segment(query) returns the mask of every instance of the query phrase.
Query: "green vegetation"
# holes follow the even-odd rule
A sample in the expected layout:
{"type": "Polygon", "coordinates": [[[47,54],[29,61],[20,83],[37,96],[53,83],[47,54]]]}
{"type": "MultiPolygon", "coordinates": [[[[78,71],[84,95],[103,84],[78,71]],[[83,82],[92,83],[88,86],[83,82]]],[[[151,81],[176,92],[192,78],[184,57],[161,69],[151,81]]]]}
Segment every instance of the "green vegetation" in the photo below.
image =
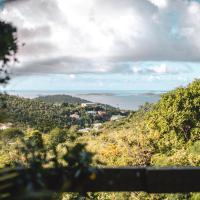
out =
{"type": "MultiPolygon", "coordinates": [[[[96,158],[100,160],[108,166],[200,166],[200,131],[199,127],[200,119],[200,80],[196,80],[185,88],[178,88],[162,96],[159,102],[154,105],[146,105],[128,118],[117,122],[108,123],[99,135],[93,138],[90,134],[79,137],[78,142],[88,142],[88,150],[94,153],[96,158]]],[[[100,194],[103,199],[156,199],[185,199],[185,195],[149,195],[142,193],[133,193],[127,198],[125,193],[123,198],[122,198],[121,194],[100,194]]],[[[198,199],[198,194],[191,194],[191,199],[198,199]]]]}
{"type": "MultiPolygon", "coordinates": [[[[52,134],[51,141],[49,141],[49,138],[45,138],[39,131],[28,131],[21,137],[16,139],[3,144],[5,150],[12,150],[12,154],[7,152],[7,157],[0,157],[6,161],[6,166],[11,168],[4,170],[0,171],[0,175],[5,177],[1,178],[0,199],[41,199],[45,200],[50,199],[62,199],[62,192],[56,194],[51,192],[47,190],[45,180],[42,176],[43,168],[50,168],[48,176],[50,172],[53,176],[58,176],[63,178],[61,182],[57,181],[63,186],[59,189],[69,188],[71,184],[71,181],[77,181],[81,188],[82,177],[86,175],[92,175],[95,171],[89,166],[92,162],[93,154],[88,152],[86,152],[84,144],[67,145],[64,141],[64,137],[59,134],[60,130],[57,129],[48,134],[51,136],[52,134]],[[31,168],[34,172],[34,182],[30,182],[30,175],[19,171],[12,171],[17,167],[31,168]],[[58,170],[67,166],[74,171],[70,175],[70,179],[66,178],[66,172],[63,170],[58,170]],[[62,152],[59,148],[60,144],[62,147],[62,152]],[[56,169],[54,171],[52,167],[56,169]],[[2,189],[6,187],[6,190],[2,189]],[[12,183],[17,183],[16,185],[12,183]]],[[[79,198],[86,195],[79,193],[81,194],[66,194],[65,196],[71,199],[79,198]]],[[[2,137],[2,141],[4,141],[5,137],[2,137]]],[[[0,150],[0,156],[2,153],[0,150]]]]}
{"type": "Polygon", "coordinates": [[[8,74],[7,67],[8,63],[13,60],[16,61],[17,61],[15,54],[17,53],[18,49],[17,39],[16,34],[17,29],[10,24],[2,21],[0,21],[0,61],[1,61],[0,68],[0,84],[3,84],[7,83],[10,78],[8,74]]]}
{"type": "Polygon", "coordinates": [[[97,137],[93,138],[88,135],[84,135],[78,139],[81,141],[88,141],[89,149],[93,151],[105,162],[109,165],[115,166],[122,165],[166,166],[172,165],[174,166],[187,165],[198,166],[200,162],[199,151],[198,145],[200,140],[200,80],[196,80],[186,88],[178,88],[161,96],[161,100],[154,105],[147,104],[138,111],[127,118],[117,122],[107,123],[107,125],[97,137]]]}
{"type": "MultiPolygon", "coordinates": [[[[64,95],[53,95],[41,96],[34,98],[37,100],[39,100],[48,103],[59,105],[70,106],[74,107],[79,106],[83,103],[93,103],[87,100],[72,96],[62,94],[64,95]]],[[[93,110],[99,111],[97,110],[102,110],[102,107],[107,110],[110,111],[118,111],[114,113],[117,114],[119,113],[119,109],[118,109],[114,107],[109,105],[103,104],[98,103],[96,106],[95,105],[93,110]]],[[[85,109],[88,110],[92,109],[89,107],[85,109]]]]}
{"type": "Polygon", "coordinates": [[[98,123],[108,121],[113,114],[121,112],[117,109],[112,107],[108,107],[103,105],[99,106],[96,106],[92,108],[82,108],[80,104],[76,103],[77,104],[68,104],[64,103],[59,105],[52,103],[46,103],[40,100],[36,99],[28,99],[4,94],[0,94],[0,97],[4,103],[2,103],[1,110],[3,107],[5,112],[9,114],[9,118],[10,122],[14,123],[17,127],[21,127],[24,129],[29,128],[33,128],[43,132],[47,132],[57,127],[60,128],[69,128],[74,125],[76,125],[80,128],[91,127],[94,123],[98,123]],[[102,116],[97,114],[98,111],[106,111],[106,115],[102,116]],[[87,111],[94,111],[94,114],[91,114],[87,111]]]}
{"type": "MultiPolygon", "coordinates": [[[[37,120],[38,126],[44,126],[46,131],[48,127],[48,130],[45,134],[36,130],[28,129],[25,131],[10,129],[0,131],[1,141],[1,145],[0,156],[1,166],[12,165],[18,161],[24,163],[23,156],[20,158],[16,156],[23,154],[15,152],[16,146],[20,146],[20,140],[26,140],[27,137],[33,137],[34,141],[38,141],[38,137],[43,140],[43,146],[49,150],[50,154],[59,156],[64,153],[64,146],[81,143],[87,143],[87,150],[95,155],[95,159],[100,161],[104,164],[98,164],[98,166],[164,166],[200,166],[200,80],[196,80],[185,88],[177,88],[177,89],[162,95],[160,101],[155,104],[147,104],[140,108],[137,112],[133,113],[127,117],[113,122],[106,122],[103,127],[99,132],[90,132],[82,134],[77,133],[78,126],[71,126],[67,128],[59,127],[58,118],[62,110],[78,110],[76,106],[67,107],[63,105],[48,104],[37,100],[29,100],[11,96],[5,96],[9,112],[12,118],[18,119],[19,124],[28,119],[32,122],[31,117],[37,120]],[[55,125],[51,126],[48,123],[44,125],[43,121],[45,118],[49,119],[49,122],[55,125]],[[51,118],[51,113],[58,114],[51,118]]],[[[107,199],[125,200],[149,199],[186,199],[185,195],[181,194],[168,195],[164,194],[158,195],[142,193],[97,193],[91,198],[100,200],[107,199]]],[[[190,199],[199,199],[199,194],[194,194],[190,193],[190,199]]],[[[64,195],[63,199],[70,199],[70,195],[64,195]]],[[[33,124],[35,129],[43,130],[33,124]]],[[[37,151],[40,147],[36,147],[33,151],[37,151]]],[[[70,119],[65,118],[66,122],[70,119]]],[[[93,165],[97,165],[94,161],[93,165]]],[[[64,111],[65,115],[69,116],[64,111]]]]}

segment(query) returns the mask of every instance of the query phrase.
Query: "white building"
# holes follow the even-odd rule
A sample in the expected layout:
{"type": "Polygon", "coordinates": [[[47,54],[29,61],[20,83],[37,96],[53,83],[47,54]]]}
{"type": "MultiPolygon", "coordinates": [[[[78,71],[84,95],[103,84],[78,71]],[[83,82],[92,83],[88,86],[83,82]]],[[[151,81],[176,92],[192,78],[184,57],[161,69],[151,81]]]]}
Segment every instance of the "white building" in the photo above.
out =
{"type": "Polygon", "coordinates": [[[120,115],[112,115],[111,119],[109,120],[113,121],[118,120],[122,118],[124,118],[124,116],[120,115]]]}
{"type": "Polygon", "coordinates": [[[87,114],[94,115],[96,115],[97,112],[95,111],[87,111],[87,114]]]}
{"type": "Polygon", "coordinates": [[[92,107],[97,106],[97,103],[83,103],[82,102],[81,107],[92,107]]]}
{"type": "Polygon", "coordinates": [[[86,133],[92,130],[91,128],[85,128],[83,129],[79,129],[78,132],[82,133],[86,133]]]}
{"type": "Polygon", "coordinates": [[[76,119],[80,119],[80,116],[76,113],[72,114],[71,113],[70,118],[76,119]]]}
{"type": "Polygon", "coordinates": [[[93,129],[97,131],[102,127],[102,123],[94,123],[93,125],[93,129]]]}
{"type": "Polygon", "coordinates": [[[12,123],[5,123],[7,124],[0,123],[0,130],[5,130],[12,127],[12,123]]]}

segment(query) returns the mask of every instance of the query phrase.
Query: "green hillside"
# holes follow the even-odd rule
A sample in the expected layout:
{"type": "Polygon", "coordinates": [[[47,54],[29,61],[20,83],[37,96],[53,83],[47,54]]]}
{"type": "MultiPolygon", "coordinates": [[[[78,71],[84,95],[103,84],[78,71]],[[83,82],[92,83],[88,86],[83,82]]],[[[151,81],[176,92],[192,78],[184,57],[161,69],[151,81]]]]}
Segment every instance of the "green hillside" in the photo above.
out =
{"type": "MultiPolygon", "coordinates": [[[[144,106],[137,112],[132,115],[127,119],[112,123],[109,122],[98,136],[94,137],[90,135],[85,135],[79,138],[79,142],[88,142],[88,150],[94,152],[97,158],[108,166],[200,166],[200,80],[196,80],[185,88],[178,88],[170,92],[163,94],[159,102],[153,105],[148,104],[144,106]]],[[[133,193],[128,196],[120,194],[101,194],[103,200],[104,198],[111,199],[161,199],[185,199],[184,195],[149,195],[141,193],[137,194],[133,193]]],[[[198,195],[192,195],[192,199],[200,199],[198,195]]]]}
{"type": "MultiPolygon", "coordinates": [[[[98,166],[109,166],[113,167],[124,166],[200,166],[200,80],[197,80],[185,87],[179,88],[162,95],[160,101],[155,104],[147,104],[140,108],[141,109],[125,118],[112,122],[106,122],[98,132],[94,131],[82,134],[76,134],[76,129],[55,129],[42,135],[46,145],[57,149],[58,153],[63,152],[62,146],[65,144],[70,145],[80,143],[87,143],[87,150],[95,154],[95,160],[99,160],[98,166]],[[73,141],[71,138],[73,135],[73,141]]],[[[49,104],[36,100],[24,100],[11,96],[6,96],[7,106],[15,107],[15,110],[7,110],[12,112],[13,116],[17,117],[16,112],[21,114],[17,116],[24,116],[24,119],[28,119],[29,115],[23,114],[28,110],[38,120],[38,124],[42,126],[43,118],[49,119],[49,123],[58,124],[58,115],[51,115],[50,113],[62,112],[53,104],[49,104]],[[38,105],[40,110],[37,115],[33,111],[38,105]],[[47,118],[50,116],[54,116],[54,118],[47,118]],[[22,106],[26,104],[26,109],[22,106]]],[[[17,138],[25,137],[31,133],[33,135],[39,132],[36,130],[32,131],[28,130],[23,133],[18,130],[8,130],[6,131],[0,131],[1,135],[1,147],[0,151],[1,165],[3,166],[16,159],[15,151],[13,151],[17,143],[17,138]]],[[[185,199],[185,194],[179,194],[169,195],[165,194],[149,194],[141,193],[98,193],[95,198],[99,200],[107,199],[124,200],[140,200],[147,199],[152,200],[156,199],[161,200],[185,199]]],[[[190,194],[191,199],[200,199],[199,194],[190,194]]],[[[69,195],[65,195],[64,199],[69,199],[69,195]]],[[[96,166],[98,164],[92,163],[96,166]]]]}
{"type": "Polygon", "coordinates": [[[66,103],[60,104],[51,103],[47,103],[38,99],[30,99],[4,94],[0,94],[0,99],[4,102],[0,107],[4,107],[4,112],[8,113],[9,122],[14,123],[16,127],[21,127],[24,129],[29,128],[33,128],[43,132],[47,132],[57,127],[62,129],[65,128],[69,128],[74,125],[78,125],[78,128],[82,128],[91,127],[95,123],[102,123],[111,119],[110,118],[113,114],[117,114],[121,111],[115,108],[102,105],[98,105],[90,108],[89,107],[83,108],[80,104],[76,103],[70,104],[66,103]],[[104,116],[98,114],[98,111],[105,112],[104,116]]]}
{"type": "Polygon", "coordinates": [[[200,156],[198,155],[200,148],[200,81],[197,80],[185,88],[178,88],[170,92],[163,94],[159,102],[155,104],[147,104],[138,111],[127,118],[117,122],[108,122],[100,134],[96,137],[85,136],[78,139],[84,141],[89,141],[88,144],[89,149],[95,151],[100,158],[109,165],[115,166],[116,165],[158,165],[162,166],[169,165],[200,165],[200,156]],[[111,156],[105,156],[107,155],[113,155],[111,156]]]}

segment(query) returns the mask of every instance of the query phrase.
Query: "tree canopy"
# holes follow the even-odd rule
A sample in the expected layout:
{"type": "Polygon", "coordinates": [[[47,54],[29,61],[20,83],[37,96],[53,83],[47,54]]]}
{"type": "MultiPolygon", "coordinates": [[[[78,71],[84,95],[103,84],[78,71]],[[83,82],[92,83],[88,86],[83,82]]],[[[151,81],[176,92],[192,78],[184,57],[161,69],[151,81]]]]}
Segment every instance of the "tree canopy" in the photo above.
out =
{"type": "Polygon", "coordinates": [[[9,62],[13,61],[17,61],[16,57],[15,56],[17,52],[18,48],[17,40],[17,36],[16,34],[17,30],[14,26],[9,23],[1,21],[0,22],[0,64],[1,62],[0,71],[0,84],[5,84],[10,79],[7,67],[9,62]]]}
{"type": "Polygon", "coordinates": [[[150,113],[148,119],[148,126],[153,129],[158,131],[163,134],[169,134],[172,132],[176,133],[179,137],[187,141],[191,139],[193,140],[200,139],[200,84],[200,80],[196,80],[185,88],[181,87],[167,93],[163,95],[161,99],[154,107],[150,113]]]}

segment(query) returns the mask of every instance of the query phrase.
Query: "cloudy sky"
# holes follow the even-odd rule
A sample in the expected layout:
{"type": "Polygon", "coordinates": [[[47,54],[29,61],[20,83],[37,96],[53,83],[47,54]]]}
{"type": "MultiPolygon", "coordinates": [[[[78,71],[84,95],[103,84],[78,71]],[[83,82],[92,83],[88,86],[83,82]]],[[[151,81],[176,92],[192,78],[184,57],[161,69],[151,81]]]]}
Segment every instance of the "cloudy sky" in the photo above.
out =
{"type": "Polygon", "coordinates": [[[200,78],[200,1],[196,0],[20,0],[16,2],[7,4],[0,0],[0,18],[14,24],[18,29],[18,37],[20,48],[18,55],[19,62],[11,66],[12,79],[6,89],[23,90],[82,90],[86,89],[97,90],[117,90],[121,89],[126,90],[142,90],[147,89],[164,90],[168,90],[178,86],[185,85],[196,78],[200,78]],[[25,46],[20,44],[25,43],[25,46]]]}

